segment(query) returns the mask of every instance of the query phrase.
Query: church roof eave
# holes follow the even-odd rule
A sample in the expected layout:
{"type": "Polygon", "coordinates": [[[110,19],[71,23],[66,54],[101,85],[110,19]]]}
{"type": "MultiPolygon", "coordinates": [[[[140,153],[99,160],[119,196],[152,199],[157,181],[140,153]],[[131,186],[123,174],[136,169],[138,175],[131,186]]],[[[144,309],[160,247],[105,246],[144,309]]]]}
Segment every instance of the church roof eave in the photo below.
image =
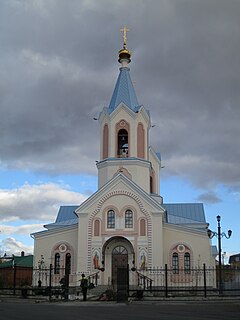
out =
{"type": "Polygon", "coordinates": [[[165,223],[163,224],[163,228],[169,228],[175,230],[180,230],[188,232],[191,232],[195,234],[201,234],[202,236],[206,236],[206,238],[208,238],[207,233],[205,228],[200,228],[196,226],[198,225],[191,225],[193,226],[183,224],[165,223]]]}
{"type": "Polygon", "coordinates": [[[45,227],[45,228],[49,230],[52,229],[59,228],[67,226],[75,225],[76,224],[77,226],[78,222],[78,218],[75,219],[63,221],[60,223],[51,223],[43,226],[45,227]]]}
{"type": "Polygon", "coordinates": [[[107,158],[97,162],[97,169],[108,166],[110,164],[117,164],[121,165],[125,162],[127,162],[129,164],[135,165],[139,165],[143,167],[147,167],[149,168],[151,167],[151,163],[149,160],[141,159],[143,158],[132,157],[124,158],[111,157],[107,158]]]}
{"type": "Polygon", "coordinates": [[[56,234],[56,232],[63,232],[75,229],[77,229],[78,224],[74,224],[72,225],[64,226],[58,227],[60,226],[53,228],[44,230],[33,233],[30,234],[33,239],[37,238],[38,237],[45,236],[45,235],[47,236],[51,234],[56,234]]]}

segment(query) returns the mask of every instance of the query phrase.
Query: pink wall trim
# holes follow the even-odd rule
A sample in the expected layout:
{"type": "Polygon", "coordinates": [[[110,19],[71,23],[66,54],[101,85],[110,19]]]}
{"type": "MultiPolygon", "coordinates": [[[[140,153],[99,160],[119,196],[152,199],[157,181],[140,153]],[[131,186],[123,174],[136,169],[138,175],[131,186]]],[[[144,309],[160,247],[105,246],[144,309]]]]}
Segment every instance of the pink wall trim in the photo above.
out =
{"type": "Polygon", "coordinates": [[[146,220],[143,218],[142,217],[139,221],[139,227],[140,231],[139,235],[142,236],[146,236],[146,220]]]}
{"type": "Polygon", "coordinates": [[[144,127],[142,123],[138,123],[137,132],[137,157],[145,159],[145,132],[144,127]]]}
{"type": "Polygon", "coordinates": [[[95,219],[94,221],[94,225],[93,230],[94,228],[93,235],[94,236],[100,236],[100,227],[101,223],[100,225],[100,219],[95,219]]]}
{"type": "Polygon", "coordinates": [[[105,124],[103,130],[103,143],[102,147],[103,153],[102,151],[103,156],[103,160],[104,159],[108,158],[109,138],[109,131],[108,126],[109,125],[105,124]]]}

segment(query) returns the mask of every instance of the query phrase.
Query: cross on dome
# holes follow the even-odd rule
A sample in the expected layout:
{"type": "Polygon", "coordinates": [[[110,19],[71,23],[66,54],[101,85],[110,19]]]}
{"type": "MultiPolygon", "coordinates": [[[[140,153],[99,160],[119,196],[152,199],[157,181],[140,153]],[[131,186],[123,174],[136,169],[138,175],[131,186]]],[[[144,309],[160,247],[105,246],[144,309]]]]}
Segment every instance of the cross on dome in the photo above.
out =
{"type": "Polygon", "coordinates": [[[125,25],[124,28],[120,29],[121,32],[123,32],[123,48],[126,49],[127,36],[127,32],[130,31],[125,25]]]}

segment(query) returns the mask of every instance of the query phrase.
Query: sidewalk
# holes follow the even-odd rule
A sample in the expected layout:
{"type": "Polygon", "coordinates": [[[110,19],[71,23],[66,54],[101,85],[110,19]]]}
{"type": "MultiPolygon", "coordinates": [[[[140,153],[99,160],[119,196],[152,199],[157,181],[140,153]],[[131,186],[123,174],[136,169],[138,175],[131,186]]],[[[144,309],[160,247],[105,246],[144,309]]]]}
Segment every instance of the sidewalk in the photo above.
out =
{"type": "Polygon", "coordinates": [[[166,298],[146,298],[139,300],[129,298],[128,301],[123,301],[119,302],[115,301],[106,301],[92,300],[82,301],[82,299],[74,300],[55,300],[49,301],[49,298],[44,298],[30,297],[24,298],[13,296],[0,296],[0,303],[4,302],[11,303],[41,304],[49,304],[75,306],[113,306],[115,305],[142,304],[200,304],[224,303],[225,304],[240,304],[240,297],[206,297],[208,298],[200,297],[196,297],[188,298],[190,297],[166,298]]]}

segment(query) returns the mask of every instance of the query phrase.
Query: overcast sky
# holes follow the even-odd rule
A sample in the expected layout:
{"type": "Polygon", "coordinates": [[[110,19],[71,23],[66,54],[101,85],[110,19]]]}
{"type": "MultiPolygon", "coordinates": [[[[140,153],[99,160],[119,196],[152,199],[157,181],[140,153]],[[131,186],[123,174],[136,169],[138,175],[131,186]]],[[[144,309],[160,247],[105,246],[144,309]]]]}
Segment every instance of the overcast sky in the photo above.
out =
{"type": "Polygon", "coordinates": [[[207,203],[219,203],[224,201],[219,191],[224,189],[224,197],[233,196],[238,206],[240,199],[240,171],[239,167],[240,151],[240,18],[240,0],[121,0],[0,0],[0,201],[0,218],[2,222],[2,247],[16,240],[12,235],[16,233],[9,221],[23,220],[29,233],[38,230],[40,224],[38,220],[31,226],[37,215],[42,221],[55,219],[59,204],[79,204],[97,186],[89,179],[82,191],[74,188],[70,179],[59,183],[58,177],[96,177],[95,160],[99,159],[99,127],[92,117],[97,117],[104,106],[108,106],[118,74],[118,52],[122,47],[122,35],[119,29],[126,25],[130,30],[127,37],[127,47],[132,51],[131,76],[139,102],[149,110],[155,127],[150,130],[151,145],[162,154],[163,179],[176,178],[189,184],[197,193],[195,199],[207,203]],[[41,183],[39,176],[47,179],[41,183]],[[33,182],[32,174],[37,178],[33,182]]]}

